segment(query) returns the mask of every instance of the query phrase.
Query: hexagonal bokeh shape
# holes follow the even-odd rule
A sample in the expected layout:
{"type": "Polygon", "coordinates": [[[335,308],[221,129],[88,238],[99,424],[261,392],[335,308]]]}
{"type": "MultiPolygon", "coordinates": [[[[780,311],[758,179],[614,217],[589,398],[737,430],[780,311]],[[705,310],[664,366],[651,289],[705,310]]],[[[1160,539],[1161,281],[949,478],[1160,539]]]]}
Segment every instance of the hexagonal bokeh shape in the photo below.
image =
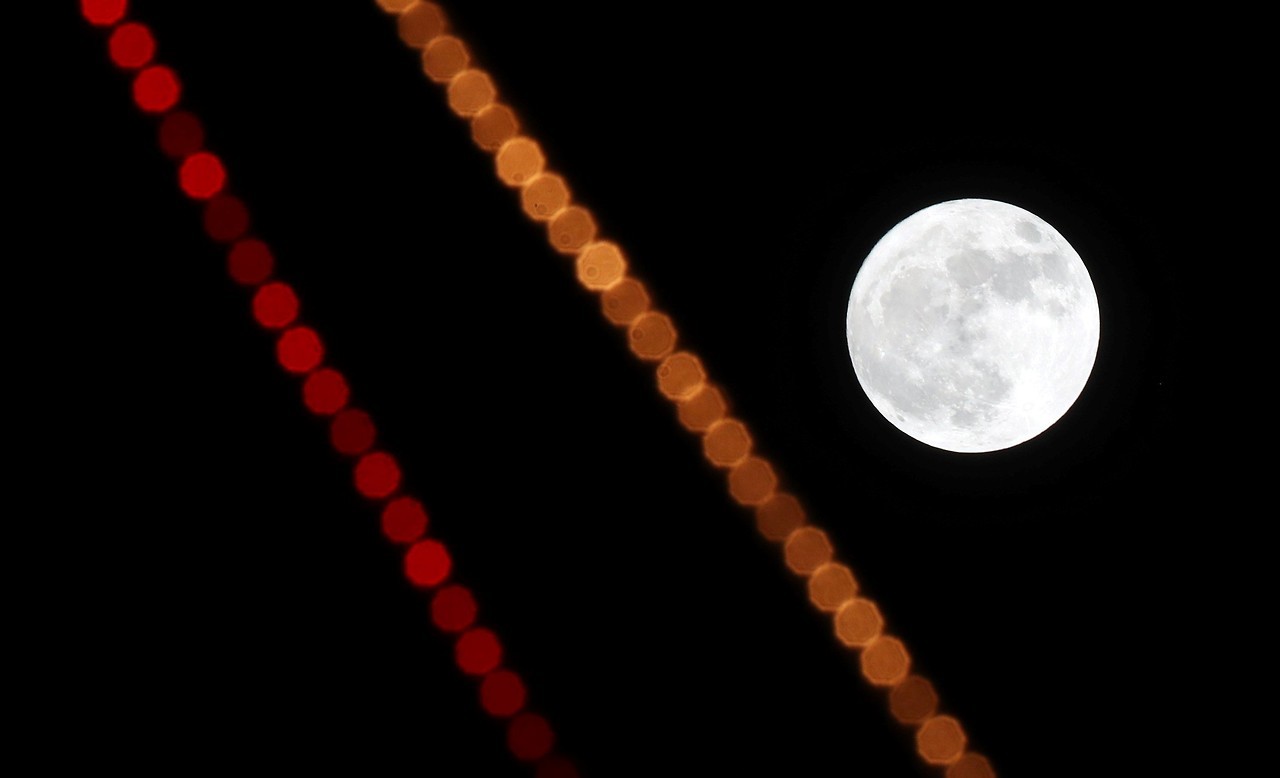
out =
{"type": "Polygon", "coordinates": [[[830,561],[814,571],[809,581],[808,587],[810,600],[823,611],[836,613],[845,603],[854,599],[859,589],[851,570],[845,565],[830,561]]]}
{"type": "Polygon", "coordinates": [[[632,352],[642,359],[653,361],[663,358],[673,350],[676,342],[676,334],[674,326],[670,318],[662,313],[648,312],[639,316],[630,326],[629,339],[632,352]]]}
{"type": "Polygon", "coordinates": [[[522,207],[526,214],[536,220],[544,221],[549,219],[569,204],[570,198],[569,188],[563,178],[557,174],[545,172],[530,180],[525,185],[521,195],[522,207]]]}
{"type": "Polygon", "coordinates": [[[745,506],[757,506],[768,500],[777,489],[778,480],[769,462],[759,457],[748,457],[730,470],[728,478],[730,495],[736,501],[745,506]]]}
{"type": "Polygon", "coordinates": [[[542,174],[547,162],[538,142],[525,136],[519,136],[506,141],[500,148],[495,158],[496,172],[500,179],[509,186],[522,186],[527,182],[542,174]]]}
{"type": "Polygon", "coordinates": [[[906,678],[910,669],[910,656],[902,642],[897,638],[882,634],[863,650],[860,660],[863,674],[871,684],[882,686],[893,686],[906,678]]]}
{"type": "Polygon", "coordinates": [[[455,36],[441,35],[433,39],[423,48],[422,59],[423,69],[427,76],[438,83],[447,83],[470,65],[470,54],[465,44],[455,36]]]}
{"type": "Polygon", "coordinates": [[[846,645],[852,647],[865,647],[875,641],[883,632],[884,620],[877,606],[872,601],[855,597],[841,605],[834,620],[837,637],[846,645]]]}
{"type": "Polygon", "coordinates": [[[744,424],[736,419],[729,418],[713,423],[705,433],[703,442],[705,455],[713,464],[723,467],[731,467],[747,458],[752,448],[752,439],[744,424]]]}
{"type": "Polygon", "coordinates": [[[650,298],[643,284],[636,279],[624,277],[602,293],[601,300],[602,309],[606,317],[615,324],[623,326],[629,325],[650,309],[650,298]]]}
{"type": "Polygon", "coordinates": [[[401,12],[397,22],[398,33],[402,41],[407,45],[414,48],[422,48],[445,31],[447,22],[443,11],[435,3],[418,1],[398,9],[386,9],[401,12]]]}
{"type": "Polygon", "coordinates": [[[518,118],[510,107],[500,103],[493,103],[476,114],[471,122],[472,138],[479,147],[487,151],[494,152],[498,150],[509,140],[517,136],[520,127],[518,118]]]}
{"type": "Polygon", "coordinates": [[[492,105],[497,95],[496,89],[488,73],[482,70],[472,68],[457,74],[450,82],[447,89],[447,101],[451,109],[460,116],[467,117],[474,116],[484,109],[492,105]]]}
{"type": "Polygon", "coordinates": [[[706,375],[699,358],[688,352],[681,352],[670,355],[662,362],[657,371],[659,389],[663,395],[672,400],[680,400],[690,397],[705,384],[706,375]]]}
{"type": "Polygon", "coordinates": [[[807,520],[804,509],[794,495],[784,492],[778,492],[756,509],[757,529],[768,539],[774,541],[784,541],[792,532],[805,524],[807,520]]]}
{"type": "Polygon", "coordinates": [[[919,675],[910,675],[890,690],[889,701],[891,714],[901,723],[911,725],[919,724],[935,714],[939,703],[939,698],[931,682],[919,675]]]}
{"type": "Polygon", "coordinates": [[[963,755],[967,742],[967,737],[958,721],[954,717],[944,715],[930,717],[921,725],[916,734],[918,752],[925,761],[938,765],[955,763],[963,755]]]}
{"type": "Polygon", "coordinates": [[[971,752],[964,755],[954,763],[948,767],[944,778],[995,778],[996,774],[988,759],[980,754],[971,752]]]}
{"type": "Polygon", "coordinates": [[[688,398],[678,402],[678,417],[681,424],[687,429],[694,432],[704,432],[727,415],[727,404],[723,396],[717,388],[708,384],[688,398]]]}
{"type": "Polygon", "coordinates": [[[565,254],[575,255],[596,237],[597,226],[593,216],[586,208],[576,205],[571,205],[559,211],[550,221],[548,227],[548,238],[554,249],[565,254]]]}
{"type": "Polygon", "coordinates": [[[812,573],[823,565],[831,561],[833,554],[833,550],[824,531],[811,526],[805,526],[793,531],[785,543],[784,554],[788,567],[798,574],[807,575],[812,573]]]}

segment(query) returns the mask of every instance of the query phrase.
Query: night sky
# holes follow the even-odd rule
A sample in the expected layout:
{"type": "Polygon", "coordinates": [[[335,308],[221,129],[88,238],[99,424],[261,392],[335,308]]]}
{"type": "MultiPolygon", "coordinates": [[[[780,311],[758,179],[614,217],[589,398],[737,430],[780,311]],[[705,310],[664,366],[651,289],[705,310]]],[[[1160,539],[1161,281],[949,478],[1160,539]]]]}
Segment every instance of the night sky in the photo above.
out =
{"type": "MultiPolygon", "coordinates": [[[[1219,750],[1202,721],[1220,677],[1197,665],[1190,624],[1213,622],[1210,588],[1231,518],[1186,520],[1188,504],[1208,493],[1185,343],[1200,326],[1188,313],[1205,225],[1187,215],[1185,192],[1211,184],[1212,162],[1195,122],[1213,100],[1158,35],[1061,19],[1027,19],[1031,43],[1012,44],[981,18],[838,12],[817,1],[688,11],[678,4],[464,2],[446,3],[453,25],[608,238],[617,241],[767,456],[833,542],[970,737],[1003,776],[1145,775],[1219,750]],[[1082,255],[1099,294],[1102,334],[1095,371],[1076,405],[1044,435],[1007,451],[964,455],[929,448],[892,428],[860,391],[845,347],[845,305],[861,260],[888,228],[924,206],[965,196],[1005,200],[1047,219],[1082,255]]],[[[507,188],[374,2],[138,2],[132,16],[150,24],[231,178],[328,350],[431,514],[431,533],[442,539],[563,747],[587,775],[935,776],[832,631],[747,510],[737,506],[642,364],[507,188]]],[[[530,775],[503,750],[502,729],[486,716],[379,528],[376,509],[352,490],[350,462],[328,448],[326,426],[300,403],[300,382],[276,367],[272,339],[251,320],[248,303],[155,142],[156,122],[132,107],[128,76],[110,65],[104,39],[69,7],[45,31],[58,110],[42,210],[51,215],[31,297],[53,302],[23,340],[48,487],[41,512],[58,536],[41,585],[60,633],[54,721],[69,743],[56,757],[187,772],[197,765],[313,771],[342,764],[351,775],[530,775]]]]}

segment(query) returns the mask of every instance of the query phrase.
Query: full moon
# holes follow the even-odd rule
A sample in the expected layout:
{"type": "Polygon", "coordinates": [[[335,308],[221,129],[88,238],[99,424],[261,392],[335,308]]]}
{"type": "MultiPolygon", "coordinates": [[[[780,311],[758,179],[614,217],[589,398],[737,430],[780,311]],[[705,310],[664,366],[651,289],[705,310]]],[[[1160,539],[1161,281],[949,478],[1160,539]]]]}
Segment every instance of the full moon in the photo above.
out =
{"type": "Polygon", "coordinates": [[[857,379],[876,409],[900,431],[933,447],[956,452],[988,452],[1016,446],[1044,432],[1070,408],[1084,388],[1095,362],[1100,330],[1099,307],[1092,281],[1081,257],[1057,230],[1035,214],[1008,203],[983,199],[961,199],[928,206],[897,224],[873,247],[856,276],[850,296],[846,322],[849,351],[857,379]]]}

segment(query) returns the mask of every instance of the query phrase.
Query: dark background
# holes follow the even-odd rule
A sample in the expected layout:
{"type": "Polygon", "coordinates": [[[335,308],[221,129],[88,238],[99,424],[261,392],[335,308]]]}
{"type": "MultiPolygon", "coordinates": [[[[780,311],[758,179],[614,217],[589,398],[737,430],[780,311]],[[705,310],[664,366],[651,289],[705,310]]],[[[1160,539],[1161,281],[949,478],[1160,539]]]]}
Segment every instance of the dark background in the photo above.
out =
{"type": "MultiPolygon", "coordinates": [[[[1163,34],[1068,18],[1026,17],[1009,31],[985,18],[837,13],[821,2],[762,8],[588,3],[510,4],[469,0],[448,5],[455,27],[608,236],[618,242],[792,490],[800,496],[981,751],[1003,776],[1130,775],[1229,753],[1205,722],[1217,717],[1211,693],[1234,673],[1210,671],[1194,643],[1211,615],[1230,515],[1185,517],[1212,485],[1185,345],[1200,326],[1188,313],[1207,213],[1188,207],[1187,191],[1209,191],[1218,159],[1198,118],[1216,110],[1211,79],[1163,34]],[[960,196],[1006,200],[1046,218],[1080,251],[1097,287],[1103,319],[1097,366],[1080,400],[1053,429],[1015,449],[976,456],[942,452],[906,438],[879,416],[858,388],[844,345],[844,307],[861,259],[884,232],[918,208],[960,196]]],[[[937,775],[918,763],[909,731],[897,726],[772,546],[760,538],[641,365],[506,189],[373,0],[342,3],[171,3],[133,2],[185,84],[184,104],[197,113],[315,328],[432,514],[432,532],[443,539],[563,746],[589,775],[937,775]]],[[[48,33],[49,148],[39,210],[54,219],[24,264],[37,278],[13,293],[36,305],[18,349],[33,367],[24,417],[40,426],[41,519],[58,534],[45,575],[52,640],[48,721],[67,740],[57,757],[142,766],[277,765],[300,771],[350,763],[362,774],[522,775],[430,619],[317,419],[310,417],[210,241],[154,140],[156,123],[131,107],[128,78],[109,65],[103,36],[68,7],[48,33]]]]}

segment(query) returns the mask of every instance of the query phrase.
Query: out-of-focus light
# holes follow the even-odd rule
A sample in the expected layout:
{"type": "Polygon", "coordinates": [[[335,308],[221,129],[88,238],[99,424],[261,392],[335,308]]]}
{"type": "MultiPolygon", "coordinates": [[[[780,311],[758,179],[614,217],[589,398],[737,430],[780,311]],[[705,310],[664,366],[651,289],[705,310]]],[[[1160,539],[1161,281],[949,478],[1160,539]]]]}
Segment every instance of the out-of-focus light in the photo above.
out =
{"type": "Polygon", "coordinates": [[[304,403],[311,412],[320,415],[331,415],[345,407],[349,400],[350,394],[349,386],[341,373],[331,368],[322,368],[309,374],[303,386],[304,403]]]}
{"type": "Polygon", "coordinates": [[[422,48],[430,41],[443,33],[446,27],[446,19],[440,7],[432,2],[420,2],[416,0],[399,9],[387,9],[401,13],[397,21],[398,33],[402,41],[413,48],[422,48]]]}
{"type": "Polygon", "coordinates": [[[220,194],[206,201],[203,217],[204,228],[207,235],[215,241],[229,243],[243,236],[249,229],[249,214],[247,208],[239,198],[225,194],[220,194]]]}
{"type": "Polygon", "coordinates": [[[324,352],[323,345],[317,333],[309,327],[301,326],[286,330],[277,341],[277,357],[280,364],[284,369],[292,373],[305,374],[318,367],[323,358],[324,352]]]}
{"type": "Polygon", "coordinates": [[[643,284],[634,278],[624,277],[604,291],[601,295],[602,308],[606,317],[615,324],[625,326],[630,324],[650,308],[650,299],[647,291],[643,284]]]}
{"type": "Polygon", "coordinates": [[[482,682],[480,692],[481,703],[486,712],[495,717],[506,718],[516,714],[524,707],[527,693],[523,682],[517,674],[511,671],[501,669],[488,674],[482,682]]]}
{"type": "Polygon", "coordinates": [[[809,574],[832,560],[833,550],[825,533],[815,527],[807,526],[796,530],[787,539],[784,550],[787,565],[798,574],[809,574]]]}
{"type": "Polygon", "coordinates": [[[747,458],[752,448],[752,440],[745,426],[737,419],[723,419],[710,426],[703,438],[704,453],[708,460],[720,467],[731,467],[747,458]]]}
{"type": "Polygon", "coordinates": [[[197,117],[188,111],[176,110],[165,115],[161,122],[158,133],[160,147],[167,156],[177,159],[188,157],[201,149],[204,143],[204,129],[197,117]]]}
{"type": "Polygon", "coordinates": [[[730,497],[744,506],[757,506],[767,501],[776,492],[778,481],[775,473],[769,462],[759,457],[749,457],[730,469],[728,477],[730,497]]]}
{"type": "Polygon", "coordinates": [[[522,207],[527,215],[537,220],[548,220],[570,202],[570,192],[562,177],[552,173],[543,173],[528,181],[521,194],[522,207]]]}
{"type": "Polygon", "coordinates": [[[80,4],[82,14],[86,20],[97,26],[110,26],[115,24],[123,18],[127,9],[127,0],[81,0],[80,4]]]}
{"type": "Polygon", "coordinates": [[[459,637],[455,645],[455,659],[458,667],[468,674],[482,676],[494,670],[501,663],[502,648],[495,634],[487,628],[480,627],[468,630],[459,637]]]}
{"type": "Polygon", "coordinates": [[[545,168],[546,160],[539,144],[530,138],[521,136],[508,139],[500,148],[495,157],[495,164],[498,177],[508,186],[522,186],[542,173],[545,168]]]}
{"type": "Polygon", "coordinates": [[[447,101],[453,111],[461,117],[471,117],[493,104],[497,96],[497,91],[488,73],[482,70],[472,68],[461,72],[451,80],[447,89],[447,101]]]}
{"type": "Polygon", "coordinates": [[[470,590],[463,586],[455,584],[441,588],[432,599],[431,608],[432,622],[442,631],[452,633],[460,632],[471,627],[476,619],[478,609],[477,604],[470,590]]]}
{"type": "Polygon", "coordinates": [[[135,102],[142,111],[153,113],[163,113],[176,105],[179,99],[181,90],[180,82],[173,70],[165,66],[155,65],[141,70],[133,81],[133,94],[135,102]]]}
{"type": "Polygon", "coordinates": [[[705,432],[727,415],[727,404],[719,390],[715,386],[707,385],[690,397],[678,402],[677,412],[680,423],[687,429],[694,432],[705,432]]]}
{"type": "Polygon", "coordinates": [[[299,311],[299,301],[291,286],[282,282],[270,282],[259,287],[254,296],[252,303],[253,315],[260,325],[269,329],[280,329],[294,323],[299,311]]]}
{"type": "Polygon", "coordinates": [[[612,242],[599,242],[587,246],[581,251],[576,261],[576,270],[578,279],[585,287],[595,290],[606,290],[622,278],[626,271],[627,263],[620,248],[612,242]]]}
{"type": "Polygon", "coordinates": [[[579,205],[571,205],[559,211],[548,223],[548,236],[551,244],[558,252],[575,256],[582,248],[595,239],[598,230],[595,220],[590,211],[579,205]]]}
{"type": "Polygon", "coordinates": [[[883,686],[893,686],[905,679],[910,669],[910,657],[905,647],[899,639],[890,636],[882,635],[864,649],[860,658],[863,675],[874,685],[883,686]]]}
{"type": "Polygon", "coordinates": [[[141,23],[129,22],[119,26],[113,32],[108,43],[110,58],[119,67],[127,69],[137,69],[149,63],[155,54],[155,40],[149,29],[141,23]]]}
{"type": "Polygon", "coordinates": [[[385,452],[374,452],[363,455],[357,463],[354,472],[355,484],[358,491],[368,499],[382,499],[394,493],[400,484],[401,472],[395,458],[385,452]]]}
{"type": "Polygon", "coordinates": [[[353,456],[363,453],[372,447],[376,436],[376,429],[371,418],[365,411],[354,408],[348,408],[336,414],[330,422],[330,440],[335,450],[343,454],[353,456]]]}
{"type": "Polygon", "coordinates": [[[413,543],[421,539],[428,526],[428,516],[421,502],[411,497],[403,496],[389,501],[384,507],[380,517],[380,524],[384,536],[393,542],[405,544],[413,543]]]}
{"type": "Polygon", "coordinates": [[[657,369],[659,391],[670,400],[679,400],[688,398],[704,386],[706,379],[706,375],[700,360],[694,355],[688,352],[678,352],[664,359],[657,369]]]}
{"type": "Polygon", "coordinates": [[[409,7],[419,2],[419,0],[376,0],[380,7],[384,10],[391,13],[398,13],[402,12],[409,7]]]}
{"type": "Polygon", "coordinates": [[[438,83],[447,83],[470,65],[470,55],[464,43],[456,37],[444,35],[433,38],[424,48],[422,57],[423,69],[427,76],[438,83]]]}
{"type": "Polygon", "coordinates": [[[547,755],[554,745],[554,734],[547,720],[540,715],[532,713],[521,713],[513,718],[508,725],[507,741],[510,752],[518,759],[525,761],[535,761],[547,755]]]}
{"type": "Polygon", "coordinates": [[[848,647],[864,647],[870,645],[883,633],[884,619],[875,603],[866,599],[856,598],[844,603],[837,612],[834,622],[836,635],[848,647]]]}
{"type": "Polygon", "coordinates": [[[259,239],[245,239],[235,243],[228,255],[228,273],[238,283],[248,286],[254,286],[260,284],[270,277],[274,269],[274,258],[268,246],[259,239]]]}
{"type": "Polygon", "coordinates": [[[629,330],[629,344],[632,351],[639,358],[650,361],[659,360],[671,353],[676,344],[677,336],[674,325],[670,318],[663,314],[650,311],[640,315],[631,324],[629,330]]]}
{"type": "Polygon", "coordinates": [[[806,516],[802,506],[794,495],[784,492],[777,492],[767,501],[758,507],[756,511],[757,529],[768,539],[774,541],[784,541],[793,531],[806,524],[806,516]]]}
{"type": "Polygon", "coordinates": [[[816,569],[810,578],[808,586],[810,600],[823,611],[836,612],[846,603],[853,600],[858,590],[858,586],[850,569],[846,566],[838,563],[830,562],[816,569]]]}
{"type": "Polygon", "coordinates": [[[580,778],[580,774],[575,765],[566,758],[558,756],[550,756],[539,762],[534,778],[580,778]]]}
{"type": "Polygon", "coordinates": [[[987,758],[981,755],[972,752],[964,755],[947,769],[945,778],[995,778],[995,772],[987,758]]]}
{"type": "Polygon", "coordinates": [[[179,180],[181,188],[190,198],[203,200],[211,198],[222,190],[226,182],[226,171],[220,159],[215,155],[206,151],[199,151],[187,157],[182,163],[179,169],[179,180]]]}
{"type": "Polygon", "coordinates": [[[519,121],[513,110],[506,105],[495,103],[478,112],[471,122],[472,134],[473,139],[480,148],[492,152],[498,151],[503,144],[517,135],[520,127],[519,121]]]}
{"type": "Polygon", "coordinates": [[[889,701],[891,714],[901,723],[911,725],[919,724],[935,714],[939,703],[938,696],[932,684],[926,679],[917,675],[910,675],[890,690],[889,701]]]}
{"type": "Polygon", "coordinates": [[[916,734],[917,748],[918,752],[924,760],[932,764],[950,764],[956,762],[963,755],[967,742],[967,738],[958,721],[950,716],[935,716],[928,719],[921,725],[916,734]]]}
{"type": "Polygon", "coordinates": [[[452,570],[452,560],[444,545],[434,539],[425,539],[413,544],[406,553],[404,560],[404,571],[406,576],[414,585],[426,588],[436,586],[446,580],[452,570]]]}

